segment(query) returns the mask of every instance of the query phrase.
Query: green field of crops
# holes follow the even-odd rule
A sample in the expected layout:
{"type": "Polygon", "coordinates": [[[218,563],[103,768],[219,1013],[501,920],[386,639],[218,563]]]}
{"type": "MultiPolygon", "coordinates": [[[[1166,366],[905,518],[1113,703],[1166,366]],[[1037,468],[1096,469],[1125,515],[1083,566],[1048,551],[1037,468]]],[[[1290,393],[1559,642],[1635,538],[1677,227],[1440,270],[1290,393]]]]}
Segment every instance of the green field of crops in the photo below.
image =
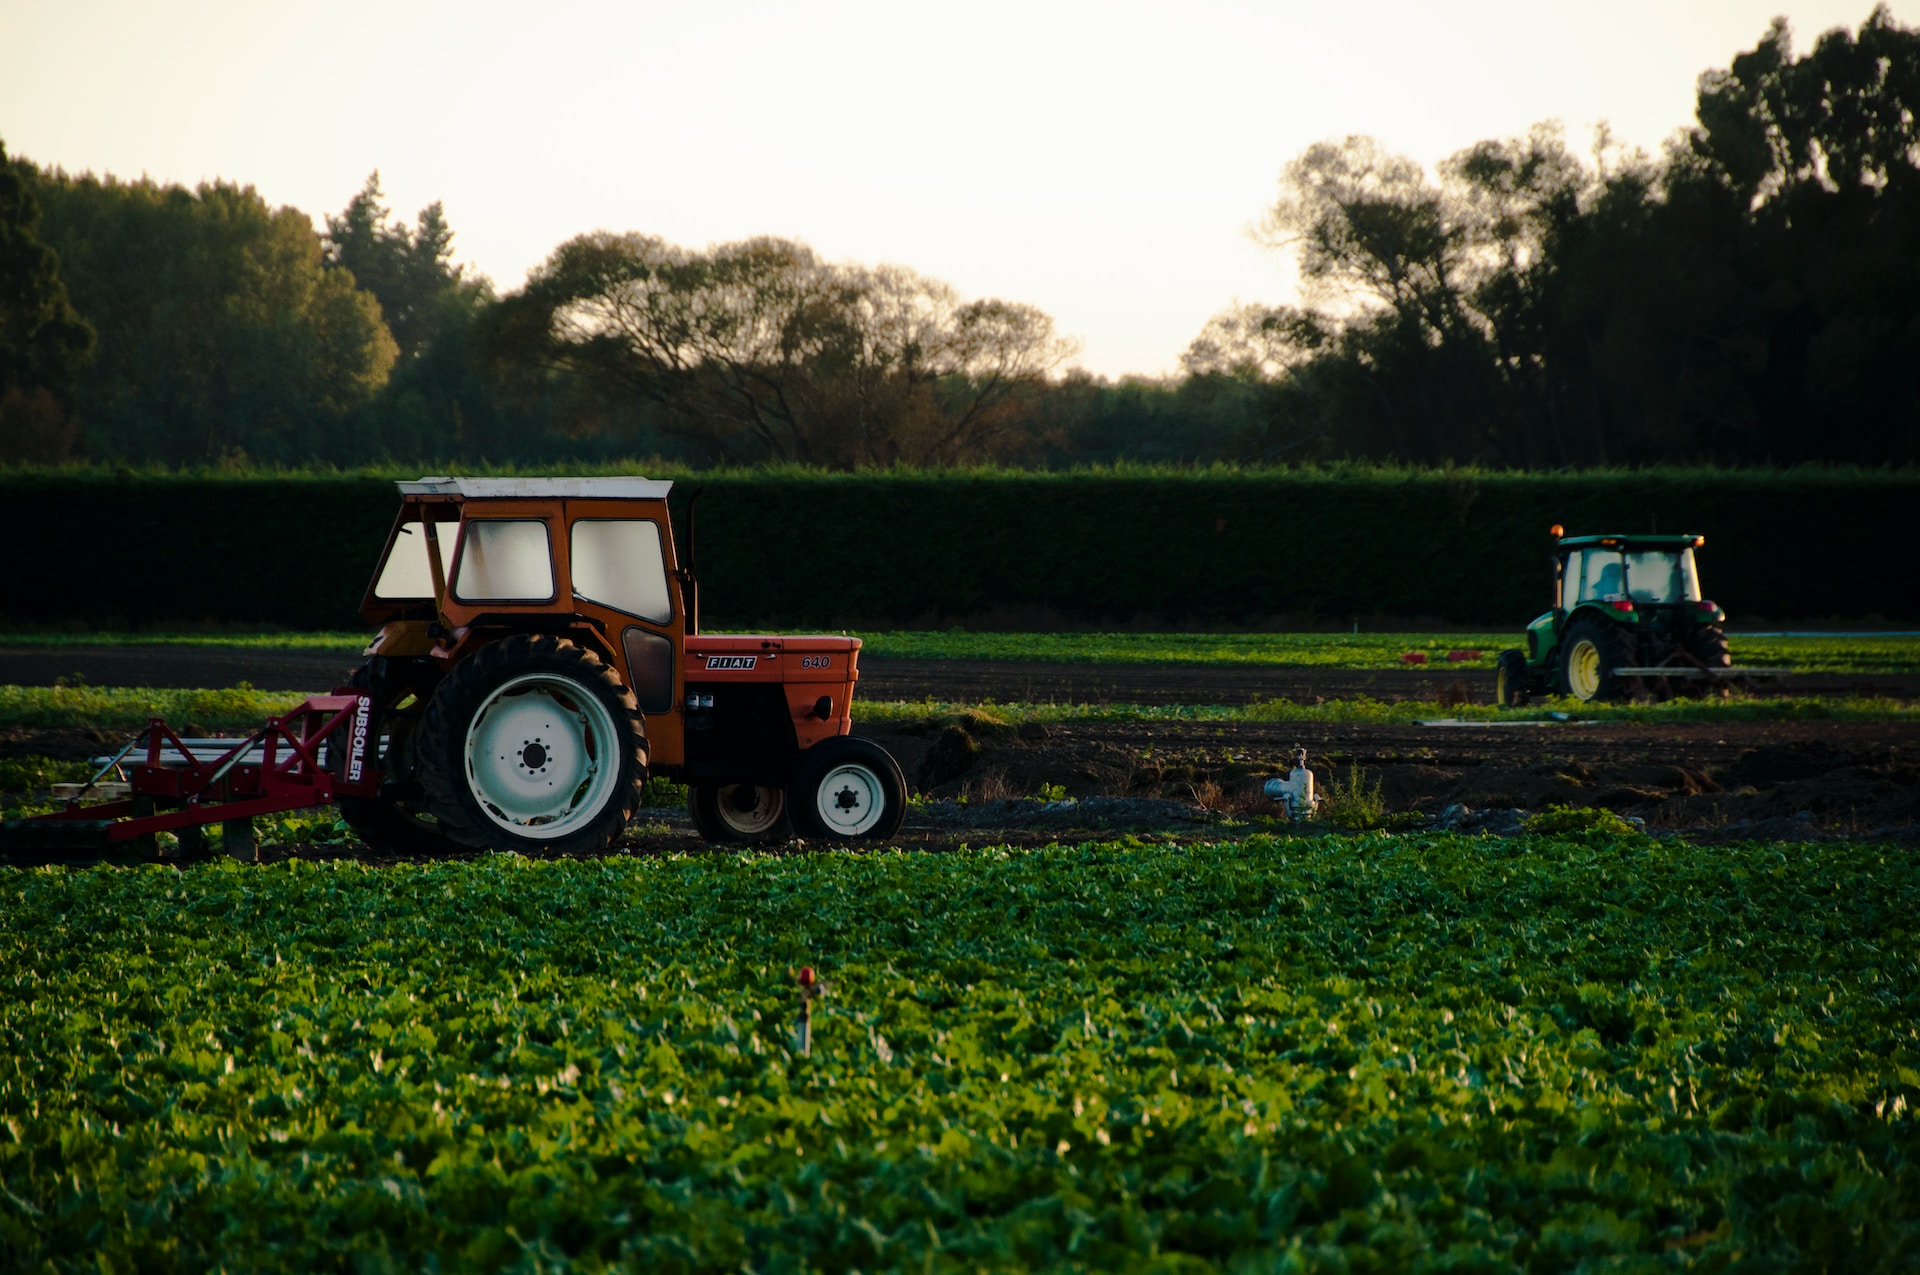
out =
{"type": "Polygon", "coordinates": [[[117,1270],[1317,1269],[1347,1271],[1753,1269],[1911,1270],[1920,1260],[1920,971],[1914,943],[1920,876],[1910,851],[1849,844],[1708,846],[1590,835],[1506,840],[1423,836],[1104,844],[943,854],[724,855],[536,863],[509,857],[378,870],[346,863],[0,872],[0,1269],[117,1270]],[[809,964],[830,980],[807,1057],[796,1052],[793,969],[809,964]]]}
{"type": "MultiPolygon", "coordinates": [[[[1500,650],[1519,643],[1520,633],[1039,633],[953,631],[862,633],[866,654],[883,658],[1376,669],[1405,667],[1403,656],[1416,652],[1427,657],[1429,667],[1491,669],[1500,650]],[[1447,660],[1454,653],[1479,652],[1473,659],[1447,660]]],[[[1825,636],[1735,635],[1731,640],[1736,663],[1751,667],[1790,668],[1819,673],[1896,673],[1920,671],[1920,637],[1898,634],[1853,633],[1825,636]]],[[[0,646],[115,645],[175,645],[338,652],[350,659],[364,648],[368,635],[358,632],[272,633],[92,633],[0,632],[0,646]]]]}

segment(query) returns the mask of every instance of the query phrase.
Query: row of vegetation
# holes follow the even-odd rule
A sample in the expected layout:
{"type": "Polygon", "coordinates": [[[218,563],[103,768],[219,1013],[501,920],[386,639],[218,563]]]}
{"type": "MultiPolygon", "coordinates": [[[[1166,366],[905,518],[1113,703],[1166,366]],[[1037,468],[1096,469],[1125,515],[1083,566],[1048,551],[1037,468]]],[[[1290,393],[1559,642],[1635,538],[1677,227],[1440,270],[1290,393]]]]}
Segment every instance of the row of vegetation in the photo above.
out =
{"type": "MultiPolygon", "coordinates": [[[[863,633],[863,658],[965,660],[1083,664],[1167,665],[1241,668],[1490,670],[1500,650],[1516,641],[1514,633],[977,633],[957,629],[931,632],[889,631],[863,633]]],[[[1733,657],[1741,667],[1789,669],[1809,673],[1888,674],[1920,672],[1920,635],[1863,632],[1840,634],[1736,634],[1733,657]]],[[[194,632],[143,633],[40,631],[0,632],[0,647],[57,648],[78,642],[102,646],[193,646],[229,650],[323,652],[339,654],[344,669],[366,648],[367,632],[271,633],[194,632]]]]}
{"type": "Polygon", "coordinates": [[[1598,831],[1507,840],[1426,835],[1110,843],[928,855],[711,856],[532,863],[513,857],[377,869],[342,863],[6,872],[0,879],[0,1182],[0,1264],[10,1269],[897,1269],[1230,1267],[1304,1269],[1905,1268],[1920,1247],[1916,915],[1920,884],[1912,856],[1858,844],[1698,846],[1598,831]],[[827,980],[802,1046],[794,971],[808,965],[827,980]]]}
{"type": "MultiPolygon", "coordinates": [[[[676,485],[673,503],[684,534],[685,500],[698,489],[702,619],[714,628],[1025,629],[1124,627],[1409,628],[1424,620],[1516,631],[1551,599],[1547,530],[1700,532],[1703,587],[1739,623],[1792,618],[1910,619],[1920,614],[1920,596],[1891,584],[1876,546],[1903,544],[1920,494],[1920,470],[1673,471],[1555,474],[1446,470],[1219,470],[1089,473],[941,472],[714,474],[676,485]]],[[[80,473],[0,473],[0,543],[42,545],[46,568],[0,599],[0,623],[127,629],[209,624],[350,628],[399,504],[391,483],[368,477],[257,479],[80,473]]]]}
{"type": "Polygon", "coordinates": [[[1797,58],[1784,23],[1698,85],[1698,125],[1655,158],[1598,142],[1589,160],[1551,127],[1467,147],[1433,173],[1358,136],[1315,145],[1286,167],[1260,233],[1275,249],[1298,253],[1304,304],[1229,308],[1195,337],[1178,378],[1111,382],[1071,369],[1072,347],[1044,313],[1018,300],[961,298],[950,286],[900,267],[826,262],[802,244],[768,237],[693,249],[638,231],[579,235],[506,294],[453,261],[453,233],[439,204],[394,221],[375,177],[319,230],[305,211],[270,208],[251,187],[220,181],[191,190],[0,161],[0,462],[84,458],[193,464],[407,461],[561,463],[649,454],[684,464],[799,462],[835,468],[997,462],[1057,467],[1124,460],[1287,462],[1346,456],[1520,467],[1829,461],[1911,464],[1920,458],[1911,412],[1920,382],[1911,339],[1920,300],[1920,36],[1877,8],[1857,32],[1832,31],[1797,58]]]}

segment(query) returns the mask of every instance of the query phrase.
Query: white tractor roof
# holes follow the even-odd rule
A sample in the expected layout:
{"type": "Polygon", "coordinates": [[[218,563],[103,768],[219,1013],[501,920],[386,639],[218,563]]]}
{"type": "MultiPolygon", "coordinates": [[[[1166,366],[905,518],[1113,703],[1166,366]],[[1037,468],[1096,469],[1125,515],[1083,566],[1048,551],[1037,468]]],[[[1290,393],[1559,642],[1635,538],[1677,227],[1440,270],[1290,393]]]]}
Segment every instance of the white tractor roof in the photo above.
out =
{"type": "Polygon", "coordinates": [[[495,478],[453,477],[423,477],[414,481],[400,481],[396,484],[402,495],[456,495],[468,498],[664,499],[672,487],[672,482],[638,477],[517,477],[495,478]]]}

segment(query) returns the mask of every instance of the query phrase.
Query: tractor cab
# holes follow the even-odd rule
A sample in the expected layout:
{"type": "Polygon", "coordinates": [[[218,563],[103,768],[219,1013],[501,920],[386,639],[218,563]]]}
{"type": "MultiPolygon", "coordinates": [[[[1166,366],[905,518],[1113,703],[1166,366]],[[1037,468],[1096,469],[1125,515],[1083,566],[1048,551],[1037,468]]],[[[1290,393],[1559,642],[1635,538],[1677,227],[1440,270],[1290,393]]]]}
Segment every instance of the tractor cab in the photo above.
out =
{"type": "Polygon", "coordinates": [[[1654,608],[1697,606],[1702,600],[1693,549],[1705,540],[1699,536],[1648,536],[1593,536],[1563,539],[1556,550],[1556,574],[1560,583],[1557,609],[1569,613],[1586,604],[1604,605],[1625,613],[1613,603],[1630,603],[1636,611],[1654,608]]]}

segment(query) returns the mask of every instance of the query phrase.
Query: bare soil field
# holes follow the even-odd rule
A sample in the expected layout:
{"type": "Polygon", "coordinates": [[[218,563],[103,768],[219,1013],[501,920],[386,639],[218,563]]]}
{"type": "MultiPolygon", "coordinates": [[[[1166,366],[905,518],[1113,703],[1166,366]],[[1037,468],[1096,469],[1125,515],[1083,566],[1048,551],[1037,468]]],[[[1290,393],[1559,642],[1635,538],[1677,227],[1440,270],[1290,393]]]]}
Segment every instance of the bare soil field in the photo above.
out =
{"type": "MultiPolygon", "coordinates": [[[[1873,837],[1920,843],[1920,729],[1902,722],[1823,721],[1437,727],[1400,724],[1096,723],[1012,728],[982,717],[957,723],[932,721],[858,725],[894,752],[920,800],[910,812],[901,843],[930,849],[988,838],[1020,844],[1135,831],[1214,836],[1264,824],[1279,812],[1260,792],[1266,778],[1286,772],[1295,745],[1305,747],[1320,784],[1355,778],[1378,791],[1395,822],[1498,832],[1516,830],[1521,814],[1555,805],[1598,806],[1698,838],[1873,837]]],[[[1491,675],[1442,670],[1299,670],[875,660],[863,668],[861,696],[878,700],[1170,704],[1349,698],[1488,700],[1491,675]]],[[[338,655],[172,648],[0,649],[0,682],[43,684],[78,673],[94,684],[219,687],[245,680],[262,689],[320,689],[345,675],[338,655]]],[[[117,741],[90,731],[15,731],[0,737],[0,756],[86,757],[117,741]]],[[[623,844],[627,852],[684,852],[699,845],[683,811],[650,810],[623,844]]],[[[1915,696],[1920,678],[1885,676],[1869,679],[1797,678],[1794,693],[1915,696]]]]}

